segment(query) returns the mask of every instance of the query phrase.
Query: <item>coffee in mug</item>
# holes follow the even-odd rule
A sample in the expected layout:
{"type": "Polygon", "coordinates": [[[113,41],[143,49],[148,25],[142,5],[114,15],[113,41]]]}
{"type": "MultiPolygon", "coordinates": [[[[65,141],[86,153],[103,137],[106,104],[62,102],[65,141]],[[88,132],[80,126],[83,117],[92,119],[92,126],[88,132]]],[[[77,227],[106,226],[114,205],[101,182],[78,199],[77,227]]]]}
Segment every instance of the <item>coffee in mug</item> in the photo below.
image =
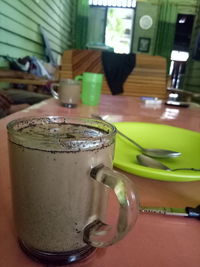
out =
{"type": "Polygon", "coordinates": [[[72,79],[63,79],[58,83],[52,83],[50,88],[53,97],[60,100],[61,104],[66,107],[71,108],[76,107],[80,100],[81,89],[81,85],[80,82],[72,79]],[[57,91],[55,91],[54,87],[57,87],[57,91]]]}
{"type": "Polygon", "coordinates": [[[8,132],[10,164],[12,187],[12,194],[14,218],[18,240],[21,247],[25,253],[34,259],[46,264],[64,264],[74,262],[86,257],[97,247],[103,247],[111,245],[117,242],[125,236],[135,223],[138,211],[138,202],[133,184],[127,177],[112,169],[116,128],[109,123],[98,120],[85,118],[52,117],[39,117],[24,118],[12,121],[7,126],[8,132]],[[119,205],[119,216],[116,225],[110,226],[106,225],[106,216],[108,201],[108,187],[115,192],[119,205]]]}

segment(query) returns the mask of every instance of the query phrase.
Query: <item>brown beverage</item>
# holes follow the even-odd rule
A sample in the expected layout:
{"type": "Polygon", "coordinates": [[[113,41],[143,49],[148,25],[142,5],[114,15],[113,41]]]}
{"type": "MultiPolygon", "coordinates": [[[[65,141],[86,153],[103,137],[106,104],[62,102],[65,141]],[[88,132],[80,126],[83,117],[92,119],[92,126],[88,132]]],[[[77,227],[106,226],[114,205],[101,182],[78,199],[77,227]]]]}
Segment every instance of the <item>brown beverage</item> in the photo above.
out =
{"type": "Polygon", "coordinates": [[[51,92],[54,97],[54,98],[59,99],[62,105],[69,108],[76,107],[76,105],[80,102],[81,86],[80,82],[70,79],[62,79],[58,84],[56,83],[51,84],[51,92]],[[54,89],[54,87],[58,87],[58,94],[54,89]]]}
{"type": "Polygon", "coordinates": [[[55,256],[64,255],[70,255],[73,261],[78,259],[92,251],[91,246],[84,241],[84,229],[88,224],[97,219],[105,222],[105,216],[107,201],[107,188],[90,177],[90,173],[92,168],[102,164],[108,168],[112,168],[112,161],[114,149],[114,136],[109,125],[95,122],[89,124],[87,119],[72,120],[61,117],[48,117],[46,118],[36,118],[20,120],[12,125],[12,130],[9,131],[9,140],[10,162],[12,182],[14,216],[17,233],[21,245],[28,254],[44,262],[61,263],[55,260],[55,256]]]}

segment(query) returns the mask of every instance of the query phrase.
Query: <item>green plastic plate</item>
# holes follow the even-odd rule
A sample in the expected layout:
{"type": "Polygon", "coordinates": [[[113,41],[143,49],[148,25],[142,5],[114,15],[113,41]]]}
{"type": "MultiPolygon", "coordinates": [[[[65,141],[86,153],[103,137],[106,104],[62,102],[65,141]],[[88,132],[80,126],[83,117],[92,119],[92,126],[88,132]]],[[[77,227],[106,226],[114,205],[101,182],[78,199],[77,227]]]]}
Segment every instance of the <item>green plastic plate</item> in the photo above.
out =
{"type": "MultiPolygon", "coordinates": [[[[200,168],[200,133],[184,129],[166,125],[137,122],[120,122],[114,124],[119,130],[137,142],[142,146],[146,148],[156,148],[173,150],[183,153],[180,157],[175,158],[159,159],[158,160],[172,169],[185,167],[200,168]]],[[[142,177],[147,178],[165,181],[183,182],[200,180],[200,171],[183,170],[179,171],[169,171],[151,168],[142,166],[137,162],[136,155],[141,154],[141,151],[127,140],[117,134],[114,161],[114,166],[126,171],[142,177]]]]}

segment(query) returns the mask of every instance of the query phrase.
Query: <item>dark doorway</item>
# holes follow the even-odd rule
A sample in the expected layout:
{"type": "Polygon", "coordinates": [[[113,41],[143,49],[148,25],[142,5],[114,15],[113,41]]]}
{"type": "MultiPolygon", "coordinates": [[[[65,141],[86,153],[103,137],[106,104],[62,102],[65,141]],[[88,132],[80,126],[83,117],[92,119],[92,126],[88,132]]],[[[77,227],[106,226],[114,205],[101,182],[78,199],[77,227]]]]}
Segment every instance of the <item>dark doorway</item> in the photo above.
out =
{"type": "Polygon", "coordinates": [[[176,25],[175,37],[173,50],[184,51],[188,52],[189,50],[190,43],[192,31],[194,20],[195,15],[179,14],[178,15],[176,25]]]}
{"type": "Polygon", "coordinates": [[[173,48],[173,50],[171,56],[171,65],[170,69],[171,81],[171,87],[176,88],[182,88],[183,84],[184,77],[186,65],[187,60],[189,56],[189,51],[194,20],[195,19],[195,15],[182,14],[178,14],[177,18],[174,43],[173,48]]]}

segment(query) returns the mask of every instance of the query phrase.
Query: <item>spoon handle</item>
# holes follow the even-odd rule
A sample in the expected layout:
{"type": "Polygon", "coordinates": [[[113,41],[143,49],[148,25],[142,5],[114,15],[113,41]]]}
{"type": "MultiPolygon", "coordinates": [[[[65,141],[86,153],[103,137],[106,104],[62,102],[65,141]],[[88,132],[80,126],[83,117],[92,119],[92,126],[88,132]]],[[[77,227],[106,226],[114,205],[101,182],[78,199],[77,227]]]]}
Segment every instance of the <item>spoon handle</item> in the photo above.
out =
{"type": "Polygon", "coordinates": [[[171,171],[184,170],[189,170],[196,171],[200,171],[200,169],[194,168],[177,168],[175,169],[171,169],[171,171]]]}
{"type": "Polygon", "coordinates": [[[117,130],[118,135],[119,134],[130,142],[134,144],[136,146],[142,150],[144,150],[144,148],[142,147],[137,143],[133,140],[128,137],[129,136],[124,135],[121,131],[117,130]]]}
{"type": "MultiPolygon", "coordinates": [[[[142,147],[137,143],[133,140],[131,139],[127,136],[117,129],[117,133],[126,139],[130,142],[132,143],[143,151],[145,149],[142,147]]],[[[92,118],[93,117],[100,120],[104,121],[106,120],[102,119],[102,117],[98,115],[94,114],[92,114],[92,118]]]]}

